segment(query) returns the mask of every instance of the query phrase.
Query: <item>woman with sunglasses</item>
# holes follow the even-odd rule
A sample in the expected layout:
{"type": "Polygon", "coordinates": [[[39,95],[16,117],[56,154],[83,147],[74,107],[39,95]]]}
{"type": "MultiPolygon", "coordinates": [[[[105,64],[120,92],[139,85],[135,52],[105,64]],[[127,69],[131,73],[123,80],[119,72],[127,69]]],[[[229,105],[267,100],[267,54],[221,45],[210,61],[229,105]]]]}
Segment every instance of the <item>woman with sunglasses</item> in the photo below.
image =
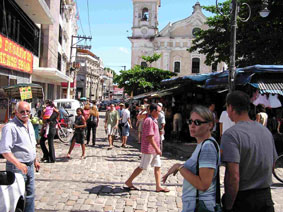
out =
{"type": "Polygon", "coordinates": [[[174,164],[162,178],[164,184],[169,175],[173,174],[175,176],[179,172],[184,177],[183,184],[183,192],[182,196],[183,208],[182,212],[191,212],[195,211],[196,204],[197,200],[196,196],[198,189],[199,197],[199,203],[204,203],[205,207],[210,211],[213,211],[216,204],[216,177],[220,159],[219,148],[218,144],[211,135],[214,124],[214,120],[212,112],[208,108],[201,106],[197,106],[190,112],[190,119],[186,122],[188,123],[191,136],[196,138],[197,142],[197,147],[188,160],[183,164],[174,164]],[[198,163],[198,169],[197,166],[197,161],[198,163]]]}
{"type": "Polygon", "coordinates": [[[84,113],[82,108],[77,108],[76,113],[77,111],[77,116],[76,116],[74,125],[75,131],[72,140],[71,145],[68,152],[67,157],[68,158],[70,159],[71,157],[71,153],[75,145],[75,143],[77,143],[81,144],[82,150],[82,154],[81,159],[85,159],[85,152],[84,135],[84,131],[86,127],[86,121],[84,117],[84,113]]]}

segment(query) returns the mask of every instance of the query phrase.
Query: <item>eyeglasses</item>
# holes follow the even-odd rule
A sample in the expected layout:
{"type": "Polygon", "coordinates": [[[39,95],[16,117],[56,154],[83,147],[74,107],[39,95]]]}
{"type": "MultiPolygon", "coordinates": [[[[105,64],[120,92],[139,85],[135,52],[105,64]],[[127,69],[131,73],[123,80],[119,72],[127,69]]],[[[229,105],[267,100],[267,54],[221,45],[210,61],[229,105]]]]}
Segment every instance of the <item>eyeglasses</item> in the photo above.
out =
{"type": "Polygon", "coordinates": [[[208,121],[204,121],[196,120],[189,119],[188,121],[187,119],[187,124],[190,125],[193,123],[197,126],[200,126],[201,124],[208,123],[208,121]]]}
{"type": "Polygon", "coordinates": [[[32,111],[29,110],[23,110],[18,112],[23,115],[23,114],[27,113],[28,114],[32,111]]]}

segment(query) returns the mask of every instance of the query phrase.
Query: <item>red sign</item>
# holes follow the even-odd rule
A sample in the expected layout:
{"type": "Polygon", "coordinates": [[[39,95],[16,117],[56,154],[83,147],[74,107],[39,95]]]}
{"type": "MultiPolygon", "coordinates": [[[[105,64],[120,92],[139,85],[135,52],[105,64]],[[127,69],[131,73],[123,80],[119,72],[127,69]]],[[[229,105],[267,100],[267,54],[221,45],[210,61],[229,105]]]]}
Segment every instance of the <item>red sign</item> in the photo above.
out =
{"type": "MultiPolygon", "coordinates": [[[[61,82],[61,86],[65,88],[69,87],[68,86],[68,83],[66,82],[61,82]]],[[[71,82],[70,85],[71,88],[74,88],[74,82],[71,82]]]]}
{"type": "Polygon", "coordinates": [[[31,52],[25,49],[16,43],[5,37],[0,34],[0,66],[3,66],[8,68],[11,69],[28,73],[32,74],[33,68],[33,56],[31,52]]]}
{"type": "Polygon", "coordinates": [[[123,88],[114,87],[113,94],[116,95],[122,95],[124,90],[123,88]]]}

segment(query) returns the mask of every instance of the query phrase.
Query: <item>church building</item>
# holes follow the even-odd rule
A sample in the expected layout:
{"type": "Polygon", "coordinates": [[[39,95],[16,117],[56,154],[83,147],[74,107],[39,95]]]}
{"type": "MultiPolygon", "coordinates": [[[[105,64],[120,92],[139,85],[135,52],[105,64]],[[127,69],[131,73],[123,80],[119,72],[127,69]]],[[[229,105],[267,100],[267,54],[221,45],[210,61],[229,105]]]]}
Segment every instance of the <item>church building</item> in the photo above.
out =
{"type": "Polygon", "coordinates": [[[208,66],[204,63],[206,56],[195,51],[191,53],[186,50],[191,47],[193,39],[195,38],[195,32],[201,29],[208,29],[208,25],[205,24],[207,17],[202,12],[201,6],[199,2],[194,5],[192,15],[182,20],[172,23],[169,22],[160,32],[158,28],[158,10],[161,5],[161,0],[133,0],[133,18],[132,35],[129,39],[132,45],[131,52],[131,66],[133,67],[136,65],[147,66],[146,62],[142,58],[142,56],[151,56],[155,53],[162,55],[160,59],[152,64],[153,67],[171,71],[176,73],[180,76],[208,73],[219,71],[223,71],[224,63],[208,66]]]}

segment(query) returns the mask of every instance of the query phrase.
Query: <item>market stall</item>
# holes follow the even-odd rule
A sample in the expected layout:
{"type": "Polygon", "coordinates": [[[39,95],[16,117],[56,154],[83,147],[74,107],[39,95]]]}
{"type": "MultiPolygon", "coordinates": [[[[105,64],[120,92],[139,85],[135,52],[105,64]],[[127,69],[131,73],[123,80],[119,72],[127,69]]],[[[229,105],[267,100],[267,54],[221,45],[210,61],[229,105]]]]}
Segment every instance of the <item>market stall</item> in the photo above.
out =
{"type": "Polygon", "coordinates": [[[21,83],[23,84],[18,84],[16,85],[3,87],[3,95],[0,100],[0,118],[1,116],[0,122],[7,122],[11,115],[15,105],[18,101],[24,100],[28,102],[32,103],[35,105],[37,101],[42,100],[44,99],[44,95],[42,86],[37,84],[27,83],[21,83]]]}

